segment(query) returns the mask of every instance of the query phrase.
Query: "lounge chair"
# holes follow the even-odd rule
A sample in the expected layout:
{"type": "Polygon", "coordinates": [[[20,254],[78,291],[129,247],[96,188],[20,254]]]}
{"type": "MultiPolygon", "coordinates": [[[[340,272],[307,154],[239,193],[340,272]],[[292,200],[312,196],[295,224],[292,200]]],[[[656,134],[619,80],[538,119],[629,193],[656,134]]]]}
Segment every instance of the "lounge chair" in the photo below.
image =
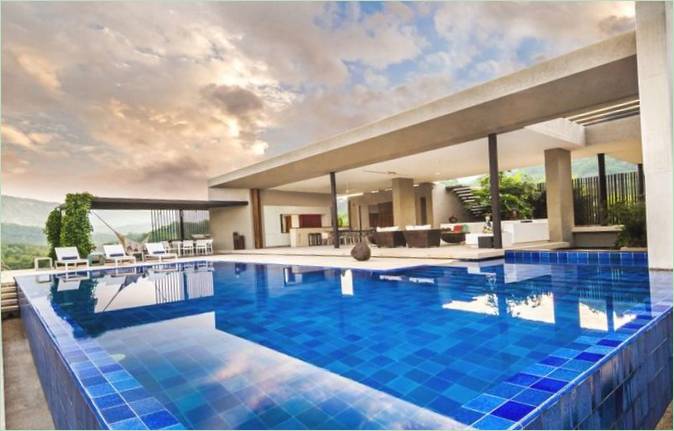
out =
{"type": "Polygon", "coordinates": [[[408,246],[412,248],[421,248],[438,247],[440,244],[440,239],[441,229],[431,229],[431,225],[408,225],[403,233],[408,246]]]}
{"type": "Polygon", "coordinates": [[[146,243],[145,246],[146,252],[144,255],[144,260],[157,260],[162,263],[165,260],[173,260],[178,258],[178,255],[174,253],[170,253],[165,250],[162,243],[146,243]]]}
{"type": "Polygon", "coordinates": [[[377,227],[375,234],[375,242],[378,247],[389,248],[399,247],[403,247],[406,245],[406,241],[402,231],[396,226],[391,227],[377,227]]]}
{"type": "Polygon", "coordinates": [[[55,247],[56,258],[55,266],[57,269],[60,265],[65,267],[66,273],[71,266],[76,268],[79,265],[85,265],[86,269],[90,268],[89,267],[89,260],[81,258],[78,251],[76,247],[55,247]]]}
{"type": "Polygon", "coordinates": [[[131,264],[135,264],[136,260],[135,256],[131,256],[127,255],[122,245],[118,244],[112,245],[103,245],[105,256],[105,262],[114,262],[116,267],[118,267],[120,262],[126,262],[131,264]]]}

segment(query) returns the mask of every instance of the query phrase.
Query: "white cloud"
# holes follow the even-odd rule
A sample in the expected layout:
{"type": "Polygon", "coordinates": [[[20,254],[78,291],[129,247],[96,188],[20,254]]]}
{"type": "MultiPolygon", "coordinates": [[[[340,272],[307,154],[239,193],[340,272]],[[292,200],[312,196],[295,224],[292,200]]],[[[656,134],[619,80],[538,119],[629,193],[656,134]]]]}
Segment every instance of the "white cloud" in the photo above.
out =
{"type": "Polygon", "coordinates": [[[3,142],[3,178],[5,187],[37,187],[53,194],[90,185],[97,194],[206,197],[206,178],[259,160],[453,92],[460,86],[523,66],[513,53],[523,38],[534,37],[545,41],[542,55],[550,55],[597,40],[631,25],[630,11],[614,4],[537,4],[385,3],[380,11],[366,14],[358,3],[246,3],[72,2],[2,3],[3,142]],[[30,161],[32,177],[5,168],[18,156],[30,161]],[[431,20],[444,41],[434,48],[429,31],[418,22],[421,16],[431,20]],[[402,62],[407,66],[404,74],[391,71],[402,62]],[[483,55],[489,48],[499,55],[483,55]],[[363,71],[362,80],[351,71],[363,71]],[[52,177],[61,178],[57,188],[52,177]]]}

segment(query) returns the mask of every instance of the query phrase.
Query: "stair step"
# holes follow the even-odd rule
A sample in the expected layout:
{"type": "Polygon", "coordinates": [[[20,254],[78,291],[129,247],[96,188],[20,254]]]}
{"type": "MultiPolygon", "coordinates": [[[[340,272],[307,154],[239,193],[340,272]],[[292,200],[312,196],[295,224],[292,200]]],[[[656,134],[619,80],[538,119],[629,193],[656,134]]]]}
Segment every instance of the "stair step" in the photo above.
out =
{"type": "Polygon", "coordinates": [[[3,293],[10,292],[16,292],[16,290],[17,290],[15,285],[10,285],[12,286],[4,286],[0,287],[0,293],[5,294],[3,293]]]}
{"type": "Polygon", "coordinates": [[[20,310],[18,305],[10,305],[6,306],[3,304],[1,309],[2,313],[12,312],[20,310]]]}
{"type": "Polygon", "coordinates": [[[0,305],[3,309],[7,306],[11,306],[15,305],[18,306],[18,299],[14,298],[15,299],[4,299],[4,297],[0,303],[0,305]]]}

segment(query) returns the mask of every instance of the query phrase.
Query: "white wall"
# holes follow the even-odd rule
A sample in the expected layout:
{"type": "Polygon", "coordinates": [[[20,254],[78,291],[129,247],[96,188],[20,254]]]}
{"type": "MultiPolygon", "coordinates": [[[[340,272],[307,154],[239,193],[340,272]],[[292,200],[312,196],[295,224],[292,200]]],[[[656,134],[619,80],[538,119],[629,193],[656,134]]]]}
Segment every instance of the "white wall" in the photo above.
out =
{"type": "Polygon", "coordinates": [[[246,206],[210,209],[209,214],[209,222],[210,234],[214,241],[214,251],[219,252],[225,251],[233,249],[233,233],[236,232],[245,236],[245,244],[247,249],[253,248],[254,244],[253,238],[252,219],[252,211],[250,203],[250,190],[246,189],[234,189],[208,188],[208,200],[230,200],[245,201],[249,203],[246,206]]]}
{"type": "Polygon", "coordinates": [[[264,241],[265,247],[269,247],[290,246],[290,233],[281,233],[281,215],[292,215],[292,219],[293,227],[299,227],[299,214],[322,214],[322,226],[330,226],[331,222],[330,207],[282,206],[264,205],[263,208],[263,221],[264,241]]]}
{"type": "Polygon", "coordinates": [[[445,186],[441,184],[434,184],[433,191],[433,223],[434,227],[438,227],[444,223],[448,223],[451,216],[455,216],[459,222],[467,222],[475,219],[466,210],[462,202],[454,192],[446,190],[445,186]]]}
{"type": "Polygon", "coordinates": [[[280,218],[281,214],[290,215],[294,215],[293,220],[293,226],[299,227],[299,214],[322,214],[322,226],[331,226],[331,218],[330,211],[331,199],[329,194],[314,193],[289,192],[273,190],[262,190],[260,196],[262,211],[262,224],[264,243],[264,247],[290,246],[290,235],[281,233],[281,229],[280,218]]]}

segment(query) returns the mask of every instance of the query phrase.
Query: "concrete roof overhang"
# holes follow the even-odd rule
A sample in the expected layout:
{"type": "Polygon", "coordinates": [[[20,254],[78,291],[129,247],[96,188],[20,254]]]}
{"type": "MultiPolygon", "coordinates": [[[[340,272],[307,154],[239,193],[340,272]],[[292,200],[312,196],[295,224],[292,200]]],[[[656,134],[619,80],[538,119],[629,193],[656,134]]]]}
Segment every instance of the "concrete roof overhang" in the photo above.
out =
{"type": "Polygon", "coordinates": [[[629,32],[437,100],[416,108],[352,130],[296,150],[209,180],[209,187],[238,188],[270,188],[355,168],[480,139],[492,133],[503,134],[537,123],[571,115],[591,108],[635,98],[638,94],[635,33],[629,32]]]}
{"type": "MultiPolygon", "coordinates": [[[[544,165],[544,150],[555,148],[568,149],[574,159],[592,156],[601,153],[633,163],[639,163],[641,151],[639,117],[634,116],[605,123],[584,127],[564,119],[557,119],[498,135],[498,151],[499,167],[500,171],[544,165]]],[[[487,138],[475,140],[343,171],[336,174],[337,193],[348,194],[384,190],[391,187],[391,179],[398,177],[414,178],[415,183],[429,182],[487,174],[489,169],[487,138]]],[[[326,175],[273,187],[277,190],[301,192],[330,193],[330,180],[326,175]]]]}
{"type": "Polygon", "coordinates": [[[92,200],[91,205],[91,209],[98,210],[193,210],[208,210],[208,209],[248,205],[248,201],[232,201],[210,200],[177,200],[155,199],[122,198],[108,197],[101,197],[95,196],[92,200]]]}

